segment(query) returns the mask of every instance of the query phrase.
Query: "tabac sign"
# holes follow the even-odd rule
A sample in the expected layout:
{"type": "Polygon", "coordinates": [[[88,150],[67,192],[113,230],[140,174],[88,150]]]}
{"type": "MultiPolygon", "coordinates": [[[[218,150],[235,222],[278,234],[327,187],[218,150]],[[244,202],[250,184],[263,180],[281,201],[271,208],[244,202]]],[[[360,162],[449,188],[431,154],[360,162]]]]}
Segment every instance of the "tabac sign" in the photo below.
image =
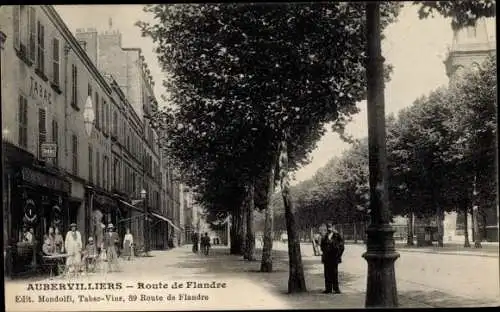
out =
{"type": "Polygon", "coordinates": [[[42,143],[41,146],[41,157],[44,158],[56,158],[57,156],[57,144],[55,143],[42,143]]]}
{"type": "Polygon", "coordinates": [[[54,97],[50,86],[37,77],[33,76],[29,76],[28,84],[29,92],[30,97],[41,102],[44,105],[52,105],[54,97]]]}

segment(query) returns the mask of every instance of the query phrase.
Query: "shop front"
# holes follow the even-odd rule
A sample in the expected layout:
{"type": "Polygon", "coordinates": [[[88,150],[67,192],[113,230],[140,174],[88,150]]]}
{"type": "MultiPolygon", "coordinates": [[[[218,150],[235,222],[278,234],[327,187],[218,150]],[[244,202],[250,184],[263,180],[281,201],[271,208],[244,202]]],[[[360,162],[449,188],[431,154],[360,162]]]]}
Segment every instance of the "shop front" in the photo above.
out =
{"type": "Polygon", "coordinates": [[[118,226],[120,237],[124,237],[125,232],[126,234],[126,229],[130,229],[134,242],[136,249],[141,249],[144,245],[144,222],[145,216],[142,208],[140,208],[142,201],[137,200],[133,200],[132,203],[129,203],[126,198],[121,197],[117,196],[118,201],[122,212],[124,217],[118,221],[118,226]]]}
{"type": "Polygon", "coordinates": [[[6,186],[4,190],[4,203],[8,213],[4,218],[4,232],[8,237],[6,258],[7,262],[6,269],[6,274],[12,276],[33,271],[38,268],[41,258],[41,249],[43,242],[43,236],[48,233],[49,227],[56,229],[63,235],[70,221],[70,216],[68,207],[71,184],[62,173],[55,168],[47,167],[37,163],[30,154],[12,145],[4,144],[6,155],[6,163],[4,171],[6,186]]]}
{"type": "Polygon", "coordinates": [[[89,232],[89,236],[93,237],[99,247],[102,242],[103,236],[109,224],[113,224],[120,237],[123,237],[125,233],[125,229],[121,225],[121,220],[125,218],[126,216],[118,200],[114,195],[95,188],[91,186],[86,186],[85,191],[86,207],[89,232]]]}

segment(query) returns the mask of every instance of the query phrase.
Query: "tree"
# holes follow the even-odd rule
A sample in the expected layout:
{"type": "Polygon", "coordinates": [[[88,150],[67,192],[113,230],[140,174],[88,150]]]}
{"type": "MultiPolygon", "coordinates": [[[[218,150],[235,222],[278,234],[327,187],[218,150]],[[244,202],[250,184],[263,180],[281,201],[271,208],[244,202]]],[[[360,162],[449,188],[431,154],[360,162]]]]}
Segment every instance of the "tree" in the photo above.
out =
{"type": "MultiPolygon", "coordinates": [[[[453,113],[447,125],[449,127],[453,142],[451,153],[455,156],[449,162],[456,168],[462,168],[462,175],[457,177],[463,186],[461,198],[466,198],[474,214],[475,224],[474,228],[475,247],[481,247],[479,230],[477,225],[480,212],[482,207],[495,209],[497,184],[495,179],[497,152],[496,144],[497,132],[496,126],[497,122],[496,115],[497,106],[496,97],[497,88],[496,71],[496,58],[491,55],[478,70],[470,70],[461,81],[450,87],[452,100],[451,109],[453,113]]],[[[463,209],[468,210],[467,205],[463,209]]]]}
{"type": "MultiPolygon", "coordinates": [[[[289,173],[305,162],[315,143],[324,132],[324,124],[334,121],[336,129],[342,129],[351,114],[358,112],[355,103],[365,97],[365,40],[364,5],[357,3],[313,3],[309,4],[273,4],[264,6],[252,4],[192,4],[164,6],[160,5],[147,6],[146,10],[154,14],[159,23],[152,25],[140,23],[144,35],[150,36],[156,44],[160,62],[172,77],[167,85],[172,91],[173,101],[180,107],[172,111],[170,120],[175,127],[166,127],[167,148],[174,149],[172,154],[190,165],[194,159],[215,158],[213,150],[238,146],[238,150],[230,154],[230,164],[238,164],[243,181],[248,182],[272,160],[274,155],[279,155],[279,174],[286,214],[290,262],[289,292],[306,291],[299,246],[296,234],[295,209],[290,198],[289,173]],[[266,148],[255,149],[255,141],[265,142],[266,148]],[[178,124],[185,125],[188,130],[177,131],[178,124]],[[216,148],[212,147],[215,142],[224,144],[216,148]]],[[[384,26],[392,21],[398,12],[399,5],[384,4],[384,26]]]]}
{"type": "Polygon", "coordinates": [[[496,16],[496,1],[492,0],[476,0],[472,1],[468,0],[459,0],[457,1],[414,1],[413,3],[420,6],[419,12],[419,17],[423,19],[433,15],[436,12],[446,18],[451,18],[451,25],[454,30],[459,29],[465,26],[474,26],[478,18],[484,17],[487,18],[496,16]]]}

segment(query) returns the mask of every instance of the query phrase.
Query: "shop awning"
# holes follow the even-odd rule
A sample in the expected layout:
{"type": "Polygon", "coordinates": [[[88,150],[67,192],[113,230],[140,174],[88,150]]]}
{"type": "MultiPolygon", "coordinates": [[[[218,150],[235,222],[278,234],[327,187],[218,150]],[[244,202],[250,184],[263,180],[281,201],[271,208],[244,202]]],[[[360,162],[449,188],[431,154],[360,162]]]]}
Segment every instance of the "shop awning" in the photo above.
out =
{"type": "Polygon", "coordinates": [[[160,215],[153,212],[151,212],[151,214],[159,219],[160,219],[167,222],[168,223],[173,227],[179,231],[181,231],[180,228],[179,228],[174,224],[173,223],[171,220],[165,217],[160,215]]]}
{"type": "Polygon", "coordinates": [[[121,203],[130,208],[140,212],[144,212],[142,211],[144,210],[131,204],[123,200],[119,200],[121,203]]]}

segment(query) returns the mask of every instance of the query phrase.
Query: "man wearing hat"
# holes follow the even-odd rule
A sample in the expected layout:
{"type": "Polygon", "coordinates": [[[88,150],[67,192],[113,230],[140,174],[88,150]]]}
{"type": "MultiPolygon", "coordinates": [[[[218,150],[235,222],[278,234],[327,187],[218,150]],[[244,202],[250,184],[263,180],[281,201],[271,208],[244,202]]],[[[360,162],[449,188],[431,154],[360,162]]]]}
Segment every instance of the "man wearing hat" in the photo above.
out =
{"type": "Polygon", "coordinates": [[[80,269],[82,254],[81,256],[82,246],[82,242],[81,235],[79,231],[77,231],[77,227],[76,223],[70,223],[70,231],[68,231],[65,240],[65,249],[68,255],[66,260],[66,264],[69,272],[78,272],[80,269]]]}
{"type": "Polygon", "coordinates": [[[324,293],[340,293],[338,278],[338,264],[341,263],[341,258],[344,251],[344,243],[342,238],[330,222],[327,225],[327,232],[321,241],[322,261],[324,266],[325,289],[324,293]]]}
{"type": "Polygon", "coordinates": [[[108,264],[108,272],[112,272],[114,266],[117,271],[119,270],[118,265],[118,259],[116,245],[120,242],[118,234],[114,230],[114,226],[110,223],[107,227],[108,231],[105,235],[103,240],[104,248],[106,251],[107,260],[108,264]]]}

